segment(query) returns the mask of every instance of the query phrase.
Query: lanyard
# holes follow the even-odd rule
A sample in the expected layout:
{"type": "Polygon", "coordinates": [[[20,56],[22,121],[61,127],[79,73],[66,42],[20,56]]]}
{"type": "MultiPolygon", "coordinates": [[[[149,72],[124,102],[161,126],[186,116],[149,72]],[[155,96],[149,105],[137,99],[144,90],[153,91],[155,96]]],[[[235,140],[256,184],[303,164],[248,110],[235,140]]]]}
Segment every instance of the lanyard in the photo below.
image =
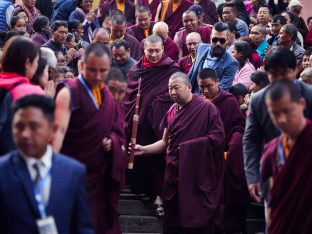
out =
{"type": "Polygon", "coordinates": [[[45,218],[47,217],[44,203],[43,198],[40,192],[43,188],[44,186],[51,174],[51,167],[48,172],[45,175],[39,182],[38,185],[34,187],[35,199],[37,203],[38,209],[40,213],[41,218],[45,218]]]}
{"type": "Polygon", "coordinates": [[[285,164],[285,159],[286,159],[283,148],[283,142],[282,144],[283,139],[281,136],[278,142],[278,151],[279,161],[281,166],[285,164]]]}
{"type": "Polygon", "coordinates": [[[82,77],[80,74],[78,77],[78,79],[84,87],[92,101],[96,109],[100,109],[99,108],[95,99],[90,89],[83,78],[82,77]]]}

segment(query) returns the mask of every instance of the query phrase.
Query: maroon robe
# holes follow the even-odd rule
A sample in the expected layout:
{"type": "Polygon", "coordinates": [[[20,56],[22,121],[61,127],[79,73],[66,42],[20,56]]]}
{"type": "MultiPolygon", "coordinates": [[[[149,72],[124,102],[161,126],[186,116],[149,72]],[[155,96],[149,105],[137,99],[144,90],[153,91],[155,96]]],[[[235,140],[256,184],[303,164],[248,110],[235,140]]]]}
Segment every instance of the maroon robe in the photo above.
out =
{"type": "Polygon", "coordinates": [[[177,112],[175,103],[167,113],[168,137],[168,143],[163,197],[165,208],[165,226],[188,228],[212,228],[213,224],[213,218],[221,199],[223,180],[224,159],[223,155],[224,145],[224,133],[223,126],[218,111],[214,105],[210,102],[199,96],[193,95],[192,100],[177,112]]]}
{"type": "MultiPolygon", "coordinates": [[[[124,14],[127,20],[128,24],[128,26],[134,25],[135,23],[135,7],[132,1],[126,0],[125,3],[125,7],[124,14]]],[[[101,0],[99,6],[99,7],[101,11],[101,15],[107,15],[111,10],[115,10],[119,8],[117,8],[116,0],[101,0]]]]}
{"type": "Polygon", "coordinates": [[[173,10],[173,0],[170,0],[168,6],[165,16],[165,20],[164,21],[168,24],[169,28],[169,36],[173,39],[175,35],[175,34],[179,29],[183,27],[182,16],[185,11],[188,10],[189,7],[193,5],[193,4],[191,1],[187,0],[183,0],[178,7],[174,13],[173,10]]]}
{"type": "Polygon", "coordinates": [[[182,57],[179,61],[178,63],[181,68],[183,72],[187,74],[190,70],[191,69],[193,64],[192,60],[191,55],[187,55],[187,56],[182,57]]]}
{"type": "MultiPolygon", "coordinates": [[[[189,52],[186,45],[186,38],[188,33],[187,33],[186,29],[184,29],[177,32],[176,35],[178,37],[179,47],[182,48],[183,52],[183,55],[181,56],[185,56],[189,54],[189,52]]],[[[201,35],[201,39],[203,43],[210,44],[210,36],[212,31],[210,27],[208,26],[199,26],[196,32],[200,34],[201,35]]]]}
{"type": "Polygon", "coordinates": [[[222,120],[225,132],[226,138],[225,152],[227,152],[227,158],[225,163],[224,186],[224,196],[222,204],[220,207],[218,216],[216,219],[216,226],[219,231],[243,231],[245,228],[245,215],[243,207],[248,203],[249,199],[246,177],[245,178],[243,155],[242,140],[245,124],[245,118],[242,112],[241,112],[239,104],[236,98],[231,94],[224,91],[220,91],[216,98],[211,102],[218,108],[222,120]]]}
{"type": "Polygon", "coordinates": [[[139,0],[137,2],[139,7],[140,6],[145,6],[149,7],[150,11],[152,15],[152,20],[155,20],[155,18],[157,11],[158,6],[160,2],[160,0],[153,0],[150,4],[148,0],[139,0]]]}
{"type": "Polygon", "coordinates": [[[270,218],[270,222],[268,230],[270,234],[290,234],[295,233],[306,234],[310,234],[312,229],[312,208],[311,204],[312,190],[312,175],[311,171],[312,159],[312,146],[311,142],[312,124],[309,120],[306,126],[299,136],[290,152],[285,164],[281,168],[279,172],[275,173],[272,170],[276,169],[278,137],[268,143],[262,157],[262,170],[264,177],[269,176],[273,176],[274,183],[270,193],[269,206],[271,210],[270,218]]]}
{"type": "MultiPolygon", "coordinates": [[[[95,230],[97,234],[108,233],[116,234],[121,232],[117,216],[117,204],[122,186],[124,182],[126,167],[126,161],[121,148],[124,141],[121,126],[121,121],[116,104],[109,92],[105,87],[101,90],[102,98],[102,104],[99,109],[95,108],[91,99],[80,81],[77,78],[60,85],[65,86],[70,90],[71,96],[71,101],[70,105],[71,113],[68,129],[65,136],[61,152],[74,158],[84,164],[87,169],[87,173],[86,188],[95,230]],[[108,153],[103,150],[102,145],[102,141],[105,137],[109,137],[112,141],[112,150],[108,153]]],[[[58,91],[62,88],[58,86],[58,91]]]]}
{"type": "MultiPolygon", "coordinates": [[[[168,57],[175,61],[178,61],[179,57],[179,51],[178,47],[170,37],[169,36],[164,44],[164,51],[165,57],[168,57]]],[[[144,45],[145,39],[140,42],[141,51],[144,51],[144,45]]]]}
{"type": "Polygon", "coordinates": [[[207,24],[214,25],[217,21],[218,23],[218,16],[217,12],[216,5],[212,0],[202,0],[198,5],[202,6],[203,10],[203,22],[207,24]]]}
{"type": "MultiPolygon", "coordinates": [[[[129,28],[131,32],[130,34],[138,40],[138,42],[140,42],[144,39],[146,38],[144,30],[138,25],[136,24],[137,25],[133,25],[130,27],[129,28]]],[[[148,35],[152,35],[153,34],[152,30],[154,25],[155,24],[151,22],[148,32],[148,35]]]]}
{"type": "MultiPolygon", "coordinates": [[[[168,93],[168,83],[170,76],[176,72],[181,71],[176,63],[169,58],[165,58],[159,65],[148,68],[143,68],[143,58],[129,70],[128,79],[128,86],[126,95],[124,99],[124,103],[126,116],[126,121],[128,125],[126,133],[128,142],[129,142],[132,128],[132,123],[138,86],[138,79],[142,77],[141,86],[141,95],[139,111],[140,119],[138,127],[137,143],[141,145],[145,145],[153,143],[161,139],[164,130],[159,128],[160,123],[172,103],[168,93]]],[[[132,190],[135,193],[145,193],[152,198],[156,195],[160,195],[162,190],[164,163],[164,155],[154,155],[147,157],[136,157],[134,163],[132,190]]]]}

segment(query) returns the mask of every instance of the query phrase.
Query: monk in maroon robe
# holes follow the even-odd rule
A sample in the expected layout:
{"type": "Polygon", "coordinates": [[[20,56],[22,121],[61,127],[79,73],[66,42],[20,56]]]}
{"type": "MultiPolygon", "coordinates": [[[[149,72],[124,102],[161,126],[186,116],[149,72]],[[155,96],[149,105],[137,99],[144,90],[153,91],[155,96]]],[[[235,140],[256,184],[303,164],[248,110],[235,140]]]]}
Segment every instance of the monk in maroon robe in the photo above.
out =
{"type": "Polygon", "coordinates": [[[312,175],[311,171],[312,157],[312,143],[311,139],[312,129],[312,123],[304,118],[304,111],[306,104],[305,100],[301,97],[299,88],[292,81],[280,81],[271,85],[267,91],[266,96],[266,103],[270,117],[275,126],[281,130],[282,134],[267,144],[264,151],[261,165],[262,177],[263,183],[268,181],[270,188],[268,199],[269,203],[268,216],[268,233],[273,234],[288,234],[295,233],[306,234],[311,233],[312,227],[312,208],[311,204],[312,190],[312,175]]]}
{"type": "Polygon", "coordinates": [[[137,0],[137,6],[147,6],[149,8],[152,15],[152,20],[154,20],[156,15],[157,9],[160,2],[160,0],[152,0],[151,2],[148,0],[137,0]]]}
{"type": "Polygon", "coordinates": [[[192,1],[186,0],[169,0],[168,6],[162,3],[161,2],[160,12],[160,16],[158,20],[156,17],[155,21],[159,21],[163,21],[167,23],[169,27],[169,36],[170,38],[174,38],[176,32],[180,30],[183,26],[182,19],[181,21],[182,15],[189,7],[193,5],[192,1]]]}
{"type": "Polygon", "coordinates": [[[111,45],[113,41],[117,39],[123,39],[129,42],[130,52],[130,56],[136,60],[140,60],[142,56],[142,52],[140,48],[140,44],[137,39],[126,32],[126,19],[124,15],[118,14],[116,14],[112,16],[111,21],[110,32],[111,30],[110,39],[110,40],[111,45]]]}
{"type": "Polygon", "coordinates": [[[87,171],[86,189],[93,219],[93,223],[97,234],[110,233],[114,234],[121,233],[117,217],[117,204],[122,185],[124,184],[124,180],[126,168],[126,161],[122,150],[122,146],[124,141],[123,136],[122,125],[117,106],[109,92],[103,83],[106,78],[110,65],[109,52],[105,46],[96,43],[90,45],[85,51],[84,57],[80,67],[81,74],[79,77],[60,85],[56,98],[56,107],[55,118],[57,126],[57,130],[53,144],[54,149],[57,153],[61,148],[61,152],[71,156],[86,165],[87,171]],[[94,75],[91,69],[98,71],[106,71],[94,75]]]}
{"type": "Polygon", "coordinates": [[[165,128],[163,136],[163,139],[153,144],[144,146],[138,145],[136,147],[138,155],[166,151],[167,153],[163,196],[165,208],[164,233],[213,233],[213,219],[220,201],[222,194],[224,160],[223,156],[224,136],[223,126],[218,111],[214,105],[210,102],[199,96],[192,95],[190,81],[184,73],[177,73],[170,77],[169,84],[169,92],[172,100],[176,102],[169,110],[162,124],[165,128]]]}
{"type": "Polygon", "coordinates": [[[214,104],[218,108],[223,125],[226,137],[225,146],[225,157],[226,161],[225,165],[224,186],[224,197],[221,205],[219,209],[219,213],[216,219],[217,231],[230,231],[235,232],[244,231],[245,227],[245,218],[244,205],[248,204],[248,191],[244,168],[242,142],[245,124],[245,118],[240,109],[239,103],[233,95],[221,90],[220,91],[217,73],[212,68],[204,68],[199,74],[198,79],[198,83],[202,94],[214,104]]]}
{"type": "MultiPolygon", "coordinates": [[[[128,79],[128,88],[124,100],[126,119],[128,126],[126,133],[128,142],[130,142],[130,137],[135,106],[136,97],[138,90],[138,86],[139,78],[141,78],[141,96],[139,110],[140,119],[138,127],[137,142],[140,144],[150,144],[160,139],[162,135],[162,131],[159,127],[163,117],[172,104],[172,102],[168,94],[168,78],[174,73],[181,70],[172,59],[163,57],[163,43],[161,38],[153,34],[145,40],[144,53],[145,54],[141,60],[129,70],[128,79]]],[[[135,158],[132,182],[132,189],[134,193],[145,193],[152,199],[154,199],[162,194],[163,175],[165,162],[164,155],[160,154],[156,154],[150,157],[135,158]]]]}
{"type": "Polygon", "coordinates": [[[151,23],[152,16],[150,11],[148,7],[142,6],[140,6],[136,11],[136,24],[129,27],[132,36],[133,36],[140,42],[144,39],[151,35],[152,35],[152,31],[154,24],[155,23],[151,23]]]}
{"type": "Polygon", "coordinates": [[[187,10],[187,11],[183,13],[182,19],[184,27],[183,29],[177,32],[174,38],[174,42],[178,45],[179,49],[179,56],[180,58],[185,56],[189,54],[189,52],[186,43],[186,39],[187,35],[193,32],[195,32],[199,33],[201,37],[201,41],[204,43],[210,44],[210,36],[212,31],[210,27],[208,26],[198,26],[198,18],[195,12],[193,11],[187,10]]]}
{"type": "Polygon", "coordinates": [[[194,2],[197,6],[198,5],[202,6],[203,12],[202,16],[203,18],[203,22],[207,24],[214,25],[217,21],[218,23],[218,16],[217,12],[216,5],[213,0],[194,0],[194,2]]]}
{"type": "Polygon", "coordinates": [[[128,26],[135,24],[135,8],[133,2],[132,2],[129,0],[101,0],[99,5],[102,15],[107,15],[110,11],[115,10],[117,9],[122,11],[126,17],[128,26]],[[120,5],[116,3],[119,2],[120,4],[120,5]]]}

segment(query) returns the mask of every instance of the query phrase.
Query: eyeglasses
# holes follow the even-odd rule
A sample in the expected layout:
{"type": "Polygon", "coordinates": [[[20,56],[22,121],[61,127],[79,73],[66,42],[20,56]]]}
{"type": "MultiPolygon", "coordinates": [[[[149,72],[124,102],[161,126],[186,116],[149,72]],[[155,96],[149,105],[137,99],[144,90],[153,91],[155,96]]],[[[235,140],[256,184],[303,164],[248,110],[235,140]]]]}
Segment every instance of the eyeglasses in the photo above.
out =
{"type": "Polygon", "coordinates": [[[226,41],[226,39],[224,38],[213,37],[212,40],[213,43],[217,43],[218,41],[222,44],[224,44],[226,41]]]}

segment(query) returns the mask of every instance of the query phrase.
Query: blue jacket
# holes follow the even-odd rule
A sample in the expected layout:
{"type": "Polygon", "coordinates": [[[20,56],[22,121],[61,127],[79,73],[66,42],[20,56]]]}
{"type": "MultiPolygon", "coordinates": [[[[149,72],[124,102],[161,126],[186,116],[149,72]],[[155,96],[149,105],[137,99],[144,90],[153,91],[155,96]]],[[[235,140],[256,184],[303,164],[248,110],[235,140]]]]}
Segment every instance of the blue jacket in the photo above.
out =
{"type": "Polygon", "coordinates": [[[75,0],[56,0],[53,4],[53,10],[51,20],[50,19],[50,24],[57,20],[67,21],[72,11],[73,11],[76,9],[76,5],[75,0]]]}
{"type": "MultiPolygon", "coordinates": [[[[50,196],[46,211],[48,216],[54,217],[57,228],[59,234],[93,234],[94,232],[91,223],[85,188],[85,167],[78,162],[63,155],[59,154],[53,154],[52,158],[51,181],[50,196]]],[[[36,201],[34,196],[33,185],[30,175],[25,162],[16,150],[0,158],[0,233],[21,234],[38,234],[36,221],[40,216],[36,201]]]]}
{"type": "Polygon", "coordinates": [[[8,31],[9,29],[9,25],[7,24],[6,15],[6,10],[7,10],[9,6],[13,5],[12,1],[10,0],[4,0],[0,1],[0,31],[8,31]]]}
{"type": "Polygon", "coordinates": [[[226,51],[220,58],[211,58],[211,46],[203,43],[198,46],[196,54],[196,59],[191,69],[188,74],[191,80],[192,86],[192,93],[199,93],[199,89],[197,81],[197,77],[200,72],[203,68],[209,67],[214,69],[217,73],[220,80],[220,88],[226,92],[231,87],[237,70],[239,66],[239,64],[230,53],[226,51]],[[209,66],[206,65],[206,62],[208,62],[209,66]]]}

